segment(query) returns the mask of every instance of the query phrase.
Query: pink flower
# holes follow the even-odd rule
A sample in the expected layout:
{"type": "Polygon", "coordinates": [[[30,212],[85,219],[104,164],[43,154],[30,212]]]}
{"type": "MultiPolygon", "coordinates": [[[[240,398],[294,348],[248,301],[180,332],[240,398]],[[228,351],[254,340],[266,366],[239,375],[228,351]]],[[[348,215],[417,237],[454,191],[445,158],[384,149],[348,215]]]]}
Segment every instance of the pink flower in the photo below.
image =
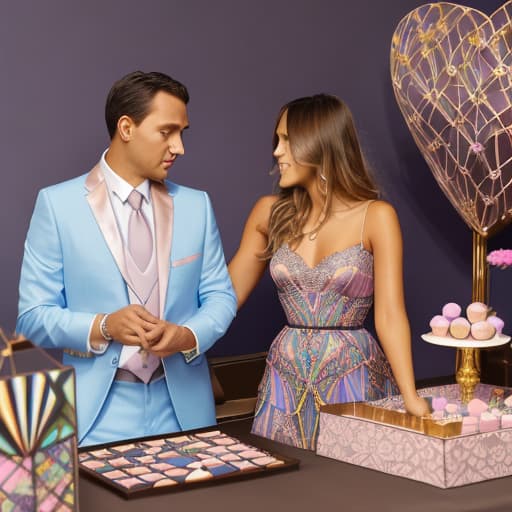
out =
{"type": "Polygon", "coordinates": [[[484,146],[480,143],[478,142],[476,142],[470,145],[470,149],[475,153],[479,153],[483,151],[484,150],[484,146]]]}
{"type": "Polygon", "coordinates": [[[512,250],[508,249],[498,249],[500,250],[495,250],[489,253],[487,257],[487,262],[491,265],[500,267],[505,268],[512,265],[512,250]]]}

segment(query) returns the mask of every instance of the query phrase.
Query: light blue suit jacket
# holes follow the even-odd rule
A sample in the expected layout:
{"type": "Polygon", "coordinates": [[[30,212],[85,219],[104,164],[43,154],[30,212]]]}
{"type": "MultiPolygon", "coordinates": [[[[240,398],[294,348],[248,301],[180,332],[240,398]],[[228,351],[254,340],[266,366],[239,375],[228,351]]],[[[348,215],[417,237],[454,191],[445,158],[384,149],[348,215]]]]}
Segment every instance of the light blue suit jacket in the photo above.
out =
{"type": "MultiPolygon", "coordinates": [[[[114,341],[103,355],[96,356],[87,352],[87,341],[91,323],[97,313],[115,311],[129,304],[122,243],[101,170],[97,165],[90,173],[60,184],[41,190],[38,196],[27,236],[21,273],[17,331],[42,347],[66,349],[63,362],[75,366],[77,385],[77,409],[79,441],[87,434],[99,413],[111,386],[117,367],[122,345],[114,341]]],[[[178,324],[186,324],[196,333],[200,355],[187,363],[181,352],[163,359],[167,385],[182,430],[215,424],[215,408],[205,353],[226,330],[236,313],[236,299],[226,267],[220,238],[210,201],[206,193],[167,182],[163,184],[153,183],[151,189],[158,263],[161,317],[178,324]]]]}

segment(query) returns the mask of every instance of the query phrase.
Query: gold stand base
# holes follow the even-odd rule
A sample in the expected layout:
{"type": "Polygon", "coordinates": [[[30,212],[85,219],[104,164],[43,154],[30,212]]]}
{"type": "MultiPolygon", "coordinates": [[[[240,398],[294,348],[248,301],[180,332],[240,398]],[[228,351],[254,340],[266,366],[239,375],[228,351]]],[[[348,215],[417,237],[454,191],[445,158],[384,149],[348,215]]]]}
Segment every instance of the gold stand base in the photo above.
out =
{"type": "MultiPolygon", "coordinates": [[[[476,386],[480,381],[480,352],[478,348],[462,348],[457,350],[456,363],[456,380],[460,387],[462,402],[467,403],[472,399],[476,386]]],[[[473,265],[472,288],[472,302],[479,302],[488,303],[488,269],[486,257],[487,257],[487,239],[473,230],[473,265]]]]}
{"type": "MultiPolygon", "coordinates": [[[[461,399],[463,403],[467,403],[472,399],[477,385],[480,381],[480,350],[477,348],[457,348],[456,370],[455,377],[460,388],[461,399]]],[[[488,289],[487,266],[487,239],[475,231],[473,231],[473,287],[472,294],[473,302],[482,302],[487,305],[489,293],[488,289]]]]}
{"type": "Polygon", "coordinates": [[[480,354],[478,348],[462,348],[457,350],[457,356],[456,365],[457,369],[456,376],[456,380],[460,387],[461,396],[461,400],[463,403],[467,403],[473,398],[475,389],[480,380],[480,354]]]}

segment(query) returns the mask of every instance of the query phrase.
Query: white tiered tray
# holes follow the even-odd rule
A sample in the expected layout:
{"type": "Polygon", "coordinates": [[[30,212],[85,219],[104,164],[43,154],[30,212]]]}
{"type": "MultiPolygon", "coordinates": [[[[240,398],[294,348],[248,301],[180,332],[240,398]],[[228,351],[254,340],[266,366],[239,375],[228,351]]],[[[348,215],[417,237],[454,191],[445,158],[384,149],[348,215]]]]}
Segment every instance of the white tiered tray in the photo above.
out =
{"type": "Polygon", "coordinates": [[[497,334],[491,339],[480,341],[481,340],[476,340],[470,337],[465,339],[460,340],[450,337],[436,336],[431,333],[421,335],[422,339],[427,342],[435,345],[459,348],[491,348],[506,344],[510,341],[511,337],[503,334],[497,334]]]}

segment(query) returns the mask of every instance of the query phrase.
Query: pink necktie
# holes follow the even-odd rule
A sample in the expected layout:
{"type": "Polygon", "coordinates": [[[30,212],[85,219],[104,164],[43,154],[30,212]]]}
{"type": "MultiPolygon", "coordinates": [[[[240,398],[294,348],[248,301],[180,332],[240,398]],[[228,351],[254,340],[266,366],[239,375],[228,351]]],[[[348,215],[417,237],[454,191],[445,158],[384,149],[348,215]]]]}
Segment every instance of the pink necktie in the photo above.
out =
{"type": "Polygon", "coordinates": [[[134,189],[128,197],[128,202],[133,209],[130,214],[128,226],[128,249],[134,261],[140,270],[144,271],[149,263],[152,254],[153,246],[151,230],[147,220],[141,209],[143,197],[141,193],[134,189]]]}
{"type": "MultiPolygon", "coordinates": [[[[158,296],[154,289],[158,290],[156,265],[153,265],[153,272],[147,267],[151,259],[153,248],[153,242],[151,230],[148,222],[141,209],[143,197],[141,193],[134,189],[128,197],[128,202],[133,209],[129,216],[127,250],[132,258],[127,258],[127,267],[136,293],[147,310],[155,316],[159,316],[158,305],[158,296]]],[[[141,349],[140,351],[132,355],[123,365],[123,369],[129,370],[144,382],[148,384],[153,373],[160,364],[160,358],[141,349]]]]}

